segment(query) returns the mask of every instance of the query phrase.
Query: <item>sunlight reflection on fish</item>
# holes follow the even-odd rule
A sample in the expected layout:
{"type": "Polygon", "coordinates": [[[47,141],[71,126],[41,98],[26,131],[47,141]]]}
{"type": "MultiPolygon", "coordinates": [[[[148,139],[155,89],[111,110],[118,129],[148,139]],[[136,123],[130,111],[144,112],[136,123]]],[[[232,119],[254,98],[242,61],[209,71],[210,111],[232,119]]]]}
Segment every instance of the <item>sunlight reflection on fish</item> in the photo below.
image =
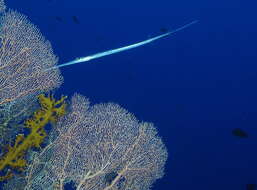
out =
{"type": "Polygon", "coordinates": [[[151,38],[143,41],[126,46],[114,49],[109,50],[91,55],[79,58],[76,59],[69,62],[58,65],[50,68],[46,69],[46,71],[59,68],[62,67],[76,64],[78,63],[87,62],[91,60],[106,56],[113,54],[114,54],[138,47],[145,45],[152,42],[170,35],[182,30],[198,22],[198,20],[195,20],[174,30],[157,36],[151,38]]]}

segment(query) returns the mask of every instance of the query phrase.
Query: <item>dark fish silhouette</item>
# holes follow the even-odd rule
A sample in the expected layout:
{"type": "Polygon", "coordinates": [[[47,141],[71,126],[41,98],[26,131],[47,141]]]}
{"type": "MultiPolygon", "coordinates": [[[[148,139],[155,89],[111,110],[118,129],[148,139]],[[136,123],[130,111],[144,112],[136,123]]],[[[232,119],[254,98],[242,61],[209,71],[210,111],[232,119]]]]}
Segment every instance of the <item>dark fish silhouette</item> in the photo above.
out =
{"type": "Polygon", "coordinates": [[[55,19],[60,22],[64,21],[63,20],[61,17],[57,16],[56,15],[55,19]]]}
{"type": "Polygon", "coordinates": [[[160,27],[160,32],[163,33],[167,33],[169,30],[167,28],[163,27],[161,29],[160,27]]]}
{"type": "Polygon", "coordinates": [[[257,184],[247,184],[246,186],[246,190],[256,190],[257,184]]]}
{"type": "Polygon", "coordinates": [[[74,22],[74,23],[79,24],[80,22],[76,16],[72,16],[72,18],[74,22]]]}
{"type": "Polygon", "coordinates": [[[243,138],[248,138],[248,134],[246,132],[239,128],[234,128],[236,129],[232,130],[232,134],[235,136],[243,138]]]}

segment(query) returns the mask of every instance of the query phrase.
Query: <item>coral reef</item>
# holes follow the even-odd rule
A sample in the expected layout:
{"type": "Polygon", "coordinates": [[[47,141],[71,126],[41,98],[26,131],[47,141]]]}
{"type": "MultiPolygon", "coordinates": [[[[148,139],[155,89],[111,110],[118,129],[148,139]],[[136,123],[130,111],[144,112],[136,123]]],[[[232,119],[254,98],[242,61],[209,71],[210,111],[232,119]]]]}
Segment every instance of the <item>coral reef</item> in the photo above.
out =
{"type": "Polygon", "coordinates": [[[167,157],[167,152],[165,147],[157,133],[156,128],[150,123],[139,123],[134,116],[118,105],[112,103],[95,105],[90,107],[87,99],[80,95],[76,94],[72,99],[71,111],[60,120],[53,130],[58,134],[41,152],[34,156],[32,164],[29,167],[27,173],[27,181],[26,190],[51,190],[57,187],[61,190],[66,183],[74,182],[77,190],[87,190],[91,189],[98,190],[114,190],[118,189],[131,190],[139,189],[144,190],[149,189],[154,181],[163,176],[163,170],[167,157]]]}
{"type": "Polygon", "coordinates": [[[0,148],[4,148],[2,146],[6,144],[10,144],[11,142],[15,137],[15,135],[22,132],[23,121],[31,116],[36,109],[38,109],[38,103],[37,98],[34,98],[34,96],[26,96],[28,97],[20,98],[16,101],[10,102],[4,105],[5,106],[0,106],[0,148]]]}
{"type": "Polygon", "coordinates": [[[57,63],[57,59],[52,50],[50,42],[46,41],[37,28],[27,20],[25,16],[15,11],[8,11],[1,16],[0,23],[0,38],[1,42],[0,55],[0,105],[10,102],[16,101],[19,98],[35,93],[40,93],[43,91],[47,91],[57,87],[61,84],[62,78],[58,70],[54,70],[46,72],[45,69],[55,65],[57,63]]]}
{"type": "Polygon", "coordinates": [[[13,135],[20,131],[19,124],[20,122],[32,114],[36,106],[37,95],[59,87],[63,80],[58,69],[50,71],[44,71],[48,68],[57,64],[57,58],[54,54],[50,42],[43,37],[38,28],[31,23],[25,16],[15,11],[6,11],[6,7],[3,0],[0,0],[0,82],[0,148],[4,144],[9,142],[13,137],[13,135]]]}
{"type": "Polygon", "coordinates": [[[6,8],[4,1],[5,0],[0,0],[0,13],[4,12],[6,8]]]}
{"type": "MultiPolygon", "coordinates": [[[[4,170],[7,166],[15,169],[22,170],[26,165],[26,160],[23,158],[28,150],[33,147],[39,148],[41,144],[46,136],[46,133],[44,127],[50,122],[56,122],[58,118],[59,118],[65,114],[66,108],[65,97],[63,97],[57,101],[51,96],[46,97],[42,94],[38,96],[38,97],[41,108],[35,112],[32,118],[25,121],[25,125],[29,130],[29,134],[25,136],[24,134],[20,134],[16,135],[15,142],[13,146],[7,144],[7,151],[0,160],[0,171],[4,170]]],[[[10,176],[10,172],[7,172],[7,176],[10,176]]],[[[1,179],[5,179],[4,177],[1,179]]]]}
{"type": "MultiPolygon", "coordinates": [[[[130,113],[116,104],[110,103],[90,106],[88,100],[83,96],[76,93],[73,97],[66,115],[66,96],[57,101],[51,96],[43,96],[44,93],[60,86],[63,80],[58,68],[64,66],[88,60],[88,57],[57,66],[57,58],[53,52],[50,42],[45,39],[37,28],[23,15],[15,11],[7,11],[3,0],[0,0],[0,138],[0,148],[7,144],[0,154],[0,181],[7,181],[2,188],[9,190],[64,190],[65,184],[74,184],[76,190],[148,190],[156,179],[162,178],[164,171],[164,166],[167,159],[167,150],[152,123],[140,122],[130,113]],[[45,129],[48,123],[54,124],[49,135],[45,129]],[[40,109],[36,110],[37,106],[36,97],[38,97],[40,109]],[[25,133],[19,131],[26,127],[25,133]]],[[[121,51],[111,50],[92,56],[95,58],[121,51]]],[[[123,50],[130,49],[136,45],[121,48],[123,50]]],[[[149,42],[139,42],[144,44],[149,42]]],[[[162,38],[160,36],[154,39],[162,38]]]]}

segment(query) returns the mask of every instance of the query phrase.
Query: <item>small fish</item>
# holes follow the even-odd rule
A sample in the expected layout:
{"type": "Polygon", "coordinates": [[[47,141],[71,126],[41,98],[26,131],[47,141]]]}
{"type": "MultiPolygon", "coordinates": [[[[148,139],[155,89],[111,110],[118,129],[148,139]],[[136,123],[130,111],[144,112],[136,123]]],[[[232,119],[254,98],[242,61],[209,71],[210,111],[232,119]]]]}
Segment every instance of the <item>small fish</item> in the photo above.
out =
{"type": "Polygon", "coordinates": [[[57,16],[56,15],[55,19],[60,22],[64,21],[63,20],[61,17],[57,16]]]}
{"type": "Polygon", "coordinates": [[[239,128],[234,128],[236,129],[232,130],[232,134],[235,136],[243,138],[248,138],[248,134],[246,132],[239,128]]]}
{"type": "Polygon", "coordinates": [[[76,16],[72,16],[72,18],[74,22],[74,23],[79,24],[80,22],[76,16]]]}
{"type": "Polygon", "coordinates": [[[160,27],[160,32],[165,33],[167,33],[169,30],[167,28],[163,27],[161,29],[160,27]]]}
{"type": "Polygon", "coordinates": [[[247,184],[246,186],[246,190],[256,190],[257,184],[247,184]]]}

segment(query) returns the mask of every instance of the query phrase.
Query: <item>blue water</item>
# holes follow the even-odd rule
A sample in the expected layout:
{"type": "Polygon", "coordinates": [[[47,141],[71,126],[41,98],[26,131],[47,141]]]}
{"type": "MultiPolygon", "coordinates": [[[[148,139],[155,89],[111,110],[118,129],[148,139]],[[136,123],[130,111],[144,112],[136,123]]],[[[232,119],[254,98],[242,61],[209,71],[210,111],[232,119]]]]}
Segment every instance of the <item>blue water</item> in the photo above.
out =
{"type": "Polygon", "coordinates": [[[32,22],[38,26],[45,37],[51,41],[54,51],[59,57],[60,63],[69,61],[75,58],[137,42],[159,34],[161,28],[173,29],[198,18],[199,23],[176,34],[143,47],[92,61],[96,64],[87,63],[61,68],[65,81],[63,85],[56,93],[71,96],[74,92],[78,92],[88,97],[92,103],[107,102],[116,102],[135,114],[141,120],[154,122],[168,149],[169,157],[165,171],[165,176],[154,184],[153,190],[245,190],[248,183],[257,183],[257,36],[256,13],[257,1],[229,0],[208,1],[200,0],[193,1],[179,0],[140,0],[121,1],[113,0],[104,1],[68,0],[6,0],[7,6],[26,14],[32,22]],[[231,131],[235,128],[240,128],[248,133],[249,137],[244,139],[239,137],[233,136],[231,131]],[[71,16],[77,16],[79,23],[74,22],[71,16]],[[58,22],[57,16],[63,20],[58,22]]]}

